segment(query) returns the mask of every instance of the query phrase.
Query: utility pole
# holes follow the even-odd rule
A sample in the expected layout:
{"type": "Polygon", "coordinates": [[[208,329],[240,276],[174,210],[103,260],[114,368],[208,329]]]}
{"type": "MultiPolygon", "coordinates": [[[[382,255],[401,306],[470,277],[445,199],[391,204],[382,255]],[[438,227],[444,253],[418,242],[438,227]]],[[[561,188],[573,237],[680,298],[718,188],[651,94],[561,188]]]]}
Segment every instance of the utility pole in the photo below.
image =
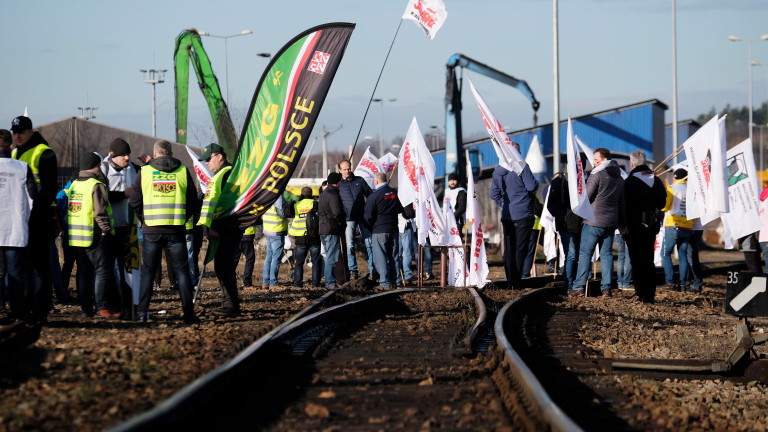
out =
{"type": "Polygon", "coordinates": [[[343,123],[335,131],[328,132],[324,124],[322,134],[322,149],[323,153],[322,170],[323,176],[328,176],[328,170],[327,147],[327,137],[341,129],[343,127],[343,123]]]}
{"type": "Polygon", "coordinates": [[[152,136],[157,136],[156,127],[156,84],[164,83],[164,75],[167,70],[165,69],[160,70],[158,69],[142,69],[141,72],[144,73],[144,82],[148,84],[152,84],[152,136]]]}

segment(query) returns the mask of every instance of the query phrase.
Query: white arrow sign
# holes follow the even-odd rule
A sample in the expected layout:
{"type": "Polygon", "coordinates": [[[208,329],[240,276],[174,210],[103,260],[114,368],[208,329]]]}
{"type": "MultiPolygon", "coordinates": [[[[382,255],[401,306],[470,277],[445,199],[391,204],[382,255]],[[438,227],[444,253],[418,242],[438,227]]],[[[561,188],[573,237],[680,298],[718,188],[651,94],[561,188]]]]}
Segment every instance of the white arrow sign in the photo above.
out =
{"type": "Polygon", "coordinates": [[[750,285],[743,290],[730,302],[730,306],[736,311],[738,311],[754,298],[757,294],[766,292],[766,277],[753,277],[750,285]]]}

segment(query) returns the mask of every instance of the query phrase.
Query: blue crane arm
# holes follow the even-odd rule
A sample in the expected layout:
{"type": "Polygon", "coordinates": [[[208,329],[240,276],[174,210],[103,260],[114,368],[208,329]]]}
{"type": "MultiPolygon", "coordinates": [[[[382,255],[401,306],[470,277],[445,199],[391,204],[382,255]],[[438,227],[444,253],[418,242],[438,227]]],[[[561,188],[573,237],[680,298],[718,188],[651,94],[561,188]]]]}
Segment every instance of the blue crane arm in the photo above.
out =
{"type": "Polygon", "coordinates": [[[446,65],[448,69],[452,69],[458,66],[468,69],[508,85],[517,89],[527,97],[531,101],[533,110],[538,111],[540,104],[536,98],[533,91],[529,86],[526,81],[518,79],[514,77],[485,64],[469,58],[462,54],[458,53],[451,56],[446,65]]]}

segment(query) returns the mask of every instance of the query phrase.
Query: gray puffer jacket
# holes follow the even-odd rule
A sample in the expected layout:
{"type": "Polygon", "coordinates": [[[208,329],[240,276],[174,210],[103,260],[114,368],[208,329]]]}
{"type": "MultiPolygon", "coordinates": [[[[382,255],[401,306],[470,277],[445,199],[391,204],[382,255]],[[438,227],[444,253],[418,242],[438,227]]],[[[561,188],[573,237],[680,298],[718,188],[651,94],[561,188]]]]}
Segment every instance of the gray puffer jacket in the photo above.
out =
{"type": "Polygon", "coordinates": [[[621,170],[615,160],[607,160],[602,163],[607,165],[595,168],[586,183],[587,194],[595,216],[595,221],[584,220],[584,224],[602,228],[609,228],[614,229],[620,226],[626,226],[625,213],[624,180],[621,174],[621,170]]]}

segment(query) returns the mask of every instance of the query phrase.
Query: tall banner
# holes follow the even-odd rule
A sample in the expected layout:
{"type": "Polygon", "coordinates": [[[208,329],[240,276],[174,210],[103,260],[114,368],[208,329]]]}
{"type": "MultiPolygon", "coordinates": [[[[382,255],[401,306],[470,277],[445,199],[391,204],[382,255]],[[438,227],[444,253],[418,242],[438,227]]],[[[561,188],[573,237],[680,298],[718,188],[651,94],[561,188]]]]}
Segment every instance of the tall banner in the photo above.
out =
{"type": "Polygon", "coordinates": [[[481,288],[489,281],[488,277],[489,271],[484,240],[482,217],[476,196],[471,161],[467,156],[467,206],[465,215],[467,227],[472,231],[470,248],[468,285],[472,285],[481,288]]]}
{"type": "Polygon", "coordinates": [[[691,219],[699,217],[703,225],[710,222],[729,210],[726,164],[725,142],[723,141],[724,123],[721,125],[716,115],[683,144],[688,164],[688,186],[686,194],[687,208],[686,218],[691,219]]]}
{"type": "Polygon", "coordinates": [[[138,235],[138,224],[139,222],[134,213],[133,208],[129,206],[128,211],[128,220],[133,222],[129,224],[130,229],[123,252],[124,266],[124,270],[123,277],[127,285],[131,287],[132,295],[132,304],[139,305],[141,272],[140,265],[141,261],[140,256],[140,247],[138,235]]]}
{"type": "Polygon", "coordinates": [[[754,159],[751,139],[747,139],[726,152],[727,162],[729,206],[731,212],[720,214],[722,221],[733,241],[760,230],[758,179],[754,159]]]}
{"type": "Polygon", "coordinates": [[[210,188],[210,183],[214,174],[209,168],[206,163],[199,160],[199,156],[187,146],[186,149],[189,155],[192,160],[195,173],[201,188],[201,190],[204,194],[208,192],[210,188]]]}
{"type": "Polygon", "coordinates": [[[444,4],[442,0],[409,0],[405,11],[402,18],[412,20],[422,29],[430,40],[434,38],[437,32],[443,25],[447,16],[447,12],[444,4]]]}
{"type": "Polygon", "coordinates": [[[355,25],[350,23],[331,23],[312,28],[295,37],[276,54],[262,76],[257,87],[240,137],[239,152],[227,182],[223,187],[216,214],[226,216],[230,215],[241,228],[248,227],[275,202],[283,191],[297,166],[339,66],[355,25]]]}
{"type": "Polygon", "coordinates": [[[520,175],[527,164],[516,148],[512,143],[503,127],[493,114],[490,109],[475,88],[471,80],[469,80],[470,87],[484,121],[485,126],[488,132],[495,151],[499,159],[499,165],[507,170],[512,171],[520,175]]]}
{"type": "Polygon", "coordinates": [[[570,198],[570,203],[573,213],[589,221],[595,221],[594,213],[588,198],[586,188],[586,181],[583,167],[579,153],[579,149],[575,140],[570,116],[568,120],[566,145],[567,159],[567,167],[568,183],[570,198]]]}

